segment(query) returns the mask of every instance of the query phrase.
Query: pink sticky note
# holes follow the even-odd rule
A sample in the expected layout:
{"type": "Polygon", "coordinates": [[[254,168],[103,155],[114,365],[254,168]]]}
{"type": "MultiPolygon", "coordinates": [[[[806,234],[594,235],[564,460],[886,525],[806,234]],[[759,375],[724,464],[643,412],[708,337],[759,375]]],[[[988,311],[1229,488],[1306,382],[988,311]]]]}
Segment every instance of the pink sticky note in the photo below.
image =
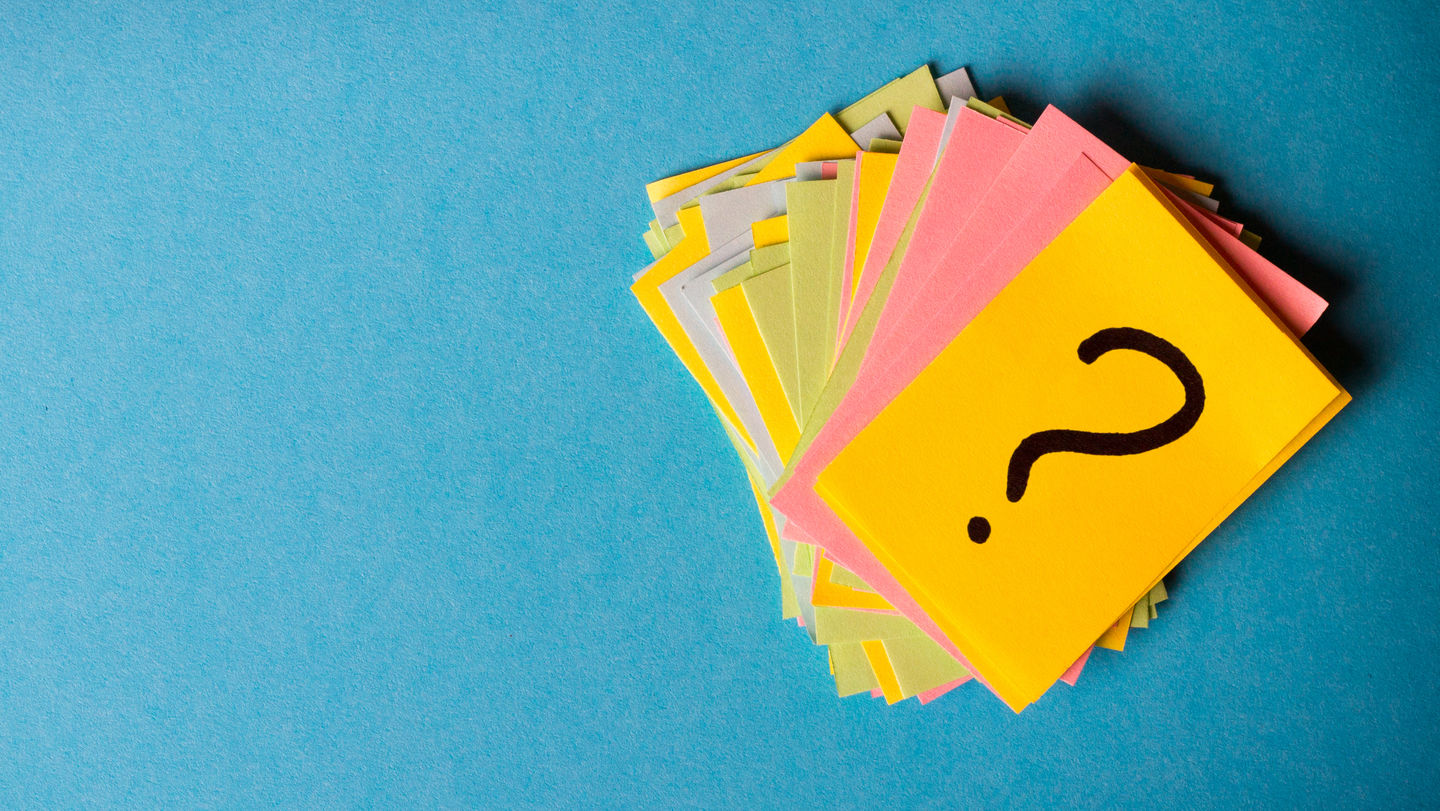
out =
{"type": "MultiPolygon", "coordinates": [[[[1100,194],[1114,179],[1085,154],[1074,157],[1071,164],[1044,194],[1039,195],[998,244],[983,245],[957,242],[941,261],[935,278],[950,282],[950,290],[937,290],[931,295],[943,297],[939,312],[906,333],[894,337],[887,346],[872,349],[865,362],[884,369],[869,392],[875,404],[882,408],[907,385],[1002,288],[1100,194]]],[[[913,309],[935,309],[931,302],[913,309]]]]}
{"type": "Polygon", "coordinates": [[[1186,203],[1177,196],[1165,190],[1170,201],[1176,205],[1194,227],[1269,306],[1279,319],[1297,336],[1306,334],[1328,306],[1328,302],[1238,239],[1239,228],[1233,231],[1226,225],[1229,221],[1186,203]]]}
{"type": "Polygon", "coordinates": [[[918,694],[917,698],[922,705],[930,702],[971,680],[971,676],[966,676],[946,684],[918,694]]]}
{"type": "Polygon", "coordinates": [[[1059,679],[1071,687],[1075,686],[1082,671],[1090,656],[1094,649],[1093,645],[1082,654],[1080,658],[1065,671],[1059,679]]]}
{"type": "MultiPolygon", "coordinates": [[[[1090,170],[1072,169],[1080,174],[1064,178],[1016,227],[1007,241],[980,260],[965,266],[963,257],[952,255],[945,260],[959,278],[951,282],[957,287],[928,324],[910,330],[909,334],[878,351],[872,349],[866,362],[892,365],[889,379],[901,385],[885,388],[883,396],[887,403],[946,346],[993,297],[1095,198],[1114,176],[1092,163],[1090,170]]],[[[1198,232],[1295,334],[1304,335],[1323,312],[1327,302],[1243,243],[1203,211],[1166,190],[1167,197],[1198,232]]]]}
{"type": "MultiPolygon", "coordinates": [[[[1244,229],[1242,224],[1226,218],[1202,208],[1196,210],[1203,216],[1220,226],[1225,230],[1238,238],[1244,229]]],[[[1164,189],[1169,193],[1174,191],[1161,184],[1164,189]]],[[[1172,195],[1172,199],[1178,199],[1178,195],[1172,195]]]]}
{"type": "MultiPolygon", "coordinates": [[[[887,347],[899,330],[908,334],[914,326],[929,323],[949,299],[948,293],[957,289],[956,269],[970,269],[1013,229],[1017,217],[1025,214],[1039,202],[1037,195],[1055,184],[1057,174],[1085,154],[1110,178],[1117,177],[1130,163],[1053,106],[1047,107],[1031,130],[1020,140],[1002,171],[980,199],[969,199],[970,214],[964,219],[949,218],[949,228],[920,243],[925,260],[901,287],[898,279],[869,350],[887,347]]],[[[912,248],[921,237],[918,223],[912,248]]],[[[1000,126],[980,113],[974,115],[1000,126]]]]}
{"type": "MultiPolygon", "coordinates": [[[[896,311],[892,318],[889,301],[866,358],[879,354],[885,364],[920,345],[919,362],[905,365],[917,372],[937,354],[934,335],[943,337],[942,348],[1003,286],[1100,192],[1074,189],[1074,196],[1063,195],[1056,201],[1064,216],[1042,216],[1030,222],[1035,231],[1011,242],[1011,260],[1023,259],[1018,267],[986,258],[996,239],[1012,231],[1016,216],[1037,208],[1036,189],[1045,188],[1054,168],[1083,154],[1112,180],[1126,169],[1130,162],[1054,107],[1048,107],[1005,167],[1002,176],[951,241],[945,257],[939,262],[926,262],[930,269],[926,279],[916,272],[893,303],[896,311]],[[966,275],[987,265],[990,272],[977,283],[966,275]],[[903,331],[899,347],[895,345],[897,329],[903,331]],[[941,323],[932,331],[935,318],[941,323]]],[[[1326,302],[1247,246],[1199,208],[1170,193],[1177,207],[1297,335],[1308,331],[1325,307],[1326,302]]]]}
{"type": "MultiPolygon", "coordinates": [[[[957,241],[968,234],[971,217],[983,214],[977,207],[994,196],[989,191],[997,178],[1023,155],[1024,145],[1034,136],[967,108],[960,111],[949,143],[936,166],[932,184],[867,351],[867,356],[898,330],[904,330],[910,323],[907,314],[919,297],[923,296],[939,262],[957,241]]],[[[1029,200],[1034,191],[1033,186],[1023,195],[1010,194],[1005,197],[1029,200]]],[[[1049,134],[1037,124],[1036,130],[1044,137],[1049,134]]]]}
{"type": "Polygon", "coordinates": [[[842,329],[839,346],[843,346],[853,330],[855,322],[874,288],[876,281],[892,253],[930,175],[934,165],[946,115],[917,106],[913,111],[871,244],[871,248],[862,267],[860,284],[842,329]]]}

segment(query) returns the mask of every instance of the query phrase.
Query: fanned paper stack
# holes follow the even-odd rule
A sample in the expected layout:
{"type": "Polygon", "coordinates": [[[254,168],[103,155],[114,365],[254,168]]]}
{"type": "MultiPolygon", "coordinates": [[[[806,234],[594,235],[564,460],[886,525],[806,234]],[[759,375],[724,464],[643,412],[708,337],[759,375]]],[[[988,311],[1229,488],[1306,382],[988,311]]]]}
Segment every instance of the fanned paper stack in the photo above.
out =
{"type": "Polygon", "coordinates": [[[1258,237],[1218,214],[1211,183],[1133,164],[1052,106],[1029,125],[1010,115],[1002,99],[979,100],[965,69],[936,78],[923,66],[835,114],[825,114],[787,144],[654,182],[646,188],[656,216],[644,238],[656,260],[634,278],[633,293],[712,404],[746,469],[781,576],[782,611],[827,650],[838,693],[928,701],[974,678],[1019,712],[1059,680],[1074,685],[1095,646],[1121,652],[1132,628],[1145,628],[1167,596],[1162,577],[1350,399],[1299,342],[1327,303],[1256,252],[1258,237]]]}

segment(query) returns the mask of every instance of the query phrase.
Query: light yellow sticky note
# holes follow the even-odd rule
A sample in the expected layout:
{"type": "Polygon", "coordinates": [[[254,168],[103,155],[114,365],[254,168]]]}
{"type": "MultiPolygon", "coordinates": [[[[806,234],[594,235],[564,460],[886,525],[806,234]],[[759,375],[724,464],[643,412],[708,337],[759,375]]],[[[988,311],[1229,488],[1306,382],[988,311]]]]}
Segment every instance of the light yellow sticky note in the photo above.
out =
{"type": "Polygon", "coordinates": [[[800,543],[796,545],[795,560],[793,569],[798,574],[808,577],[810,577],[814,568],[814,547],[808,544],[800,543]]]}
{"type": "Polygon", "coordinates": [[[845,568],[836,564],[830,577],[833,582],[839,585],[847,586],[853,589],[875,593],[875,591],[872,587],[857,575],[845,568]]]}
{"type": "Polygon", "coordinates": [[[814,610],[816,643],[826,645],[847,642],[856,642],[865,640],[923,636],[924,632],[910,620],[902,616],[891,614],[822,606],[816,606],[814,610]]]}
{"type": "Polygon", "coordinates": [[[839,334],[841,310],[848,297],[845,286],[845,264],[853,199],[855,160],[838,161],[835,181],[836,187],[831,215],[831,246],[827,269],[826,288],[828,292],[828,302],[825,310],[826,324],[826,343],[828,351],[824,357],[824,369],[826,378],[833,367],[835,348],[839,334]]]}
{"type": "Polygon", "coordinates": [[[1002,698],[1017,711],[1035,700],[1132,605],[1348,400],[1348,396],[1169,204],[1156,185],[1132,166],[1001,291],[940,355],[821,474],[815,489],[913,596],[1002,698]]]}
{"type": "Polygon", "coordinates": [[[758,247],[751,249],[751,263],[754,269],[753,275],[759,275],[779,267],[790,263],[790,243],[786,241],[758,247]]]}
{"type": "Polygon", "coordinates": [[[642,234],[642,238],[653,258],[658,260],[668,250],[668,246],[664,245],[655,231],[648,230],[642,234]]]}
{"type": "Polygon", "coordinates": [[[847,158],[853,158],[858,148],[845,129],[830,114],[825,114],[815,122],[793,141],[781,148],[767,164],[751,178],[747,186],[794,176],[796,163],[847,158]]]}
{"type": "Polygon", "coordinates": [[[743,450],[737,446],[737,452],[747,464],[745,465],[751,488],[780,577],[781,587],[781,608],[782,618],[790,618],[799,614],[798,604],[783,556],[773,511],[765,496],[763,487],[757,471],[750,465],[743,450]]]}
{"type": "Polygon", "coordinates": [[[783,575],[785,571],[777,529],[774,522],[773,513],[758,477],[746,467],[749,481],[763,524],[777,567],[777,572],[783,575]]]}

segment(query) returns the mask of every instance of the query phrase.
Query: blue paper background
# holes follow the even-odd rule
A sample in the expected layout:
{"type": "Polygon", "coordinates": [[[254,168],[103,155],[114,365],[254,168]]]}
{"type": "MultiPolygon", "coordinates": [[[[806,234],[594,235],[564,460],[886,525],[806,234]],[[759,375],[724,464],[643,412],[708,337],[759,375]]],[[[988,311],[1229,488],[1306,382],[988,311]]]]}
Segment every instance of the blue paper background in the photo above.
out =
{"type": "Polygon", "coordinates": [[[643,7],[268,4],[9,8],[0,39],[0,805],[445,806],[620,804],[666,806],[1084,805],[1418,805],[1436,803],[1440,732],[1437,515],[1437,148],[1440,23],[1434,4],[1114,0],[1093,10],[1021,3],[752,3],[733,8],[679,0],[643,7]],[[1263,251],[1334,302],[1310,342],[1357,399],[1182,566],[1157,624],[1018,717],[974,685],[927,707],[834,697],[822,653],[778,616],[777,578],[742,476],[711,413],[626,290],[643,263],[644,182],[718,158],[768,146],[926,59],[943,71],[969,63],[983,92],[1003,92],[1023,115],[1053,101],[1137,159],[1218,179],[1225,208],[1267,237],[1263,251]]]}

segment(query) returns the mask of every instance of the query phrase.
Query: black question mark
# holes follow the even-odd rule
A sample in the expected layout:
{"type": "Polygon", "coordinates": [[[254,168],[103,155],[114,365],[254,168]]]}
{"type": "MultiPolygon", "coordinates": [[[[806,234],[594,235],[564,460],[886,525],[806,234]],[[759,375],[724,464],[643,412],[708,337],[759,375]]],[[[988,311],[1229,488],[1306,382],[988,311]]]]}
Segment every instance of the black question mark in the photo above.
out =
{"type": "MultiPolygon", "coordinates": [[[[1025,493],[1031,468],[1040,457],[1049,453],[1064,452],[1111,456],[1135,455],[1153,450],[1175,441],[1190,431],[1198,420],[1204,408],[1205,396],[1203,381],[1197,369],[1180,349],[1163,339],[1141,329],[1122,327],[1102,329],[1083,341],[1078,348],[1079,359],[1088,365],[1107,352],[1118,349],[1128,349],[1145,353],[1164,363],[1180,381],[1184,389],[1185,403],[1175,414],[1153,427],[1129,433],[1104,433],[1062,429],[1037,432],[1023,439],[1011,456],[1008,469],[1006,495],[1010,502],[1018,502],[1025,493]]],[[[987,519],[977,516],[968,521],[967,532],[973,543],[982,544],[990,537],[991,527],[987,519]]]]}

